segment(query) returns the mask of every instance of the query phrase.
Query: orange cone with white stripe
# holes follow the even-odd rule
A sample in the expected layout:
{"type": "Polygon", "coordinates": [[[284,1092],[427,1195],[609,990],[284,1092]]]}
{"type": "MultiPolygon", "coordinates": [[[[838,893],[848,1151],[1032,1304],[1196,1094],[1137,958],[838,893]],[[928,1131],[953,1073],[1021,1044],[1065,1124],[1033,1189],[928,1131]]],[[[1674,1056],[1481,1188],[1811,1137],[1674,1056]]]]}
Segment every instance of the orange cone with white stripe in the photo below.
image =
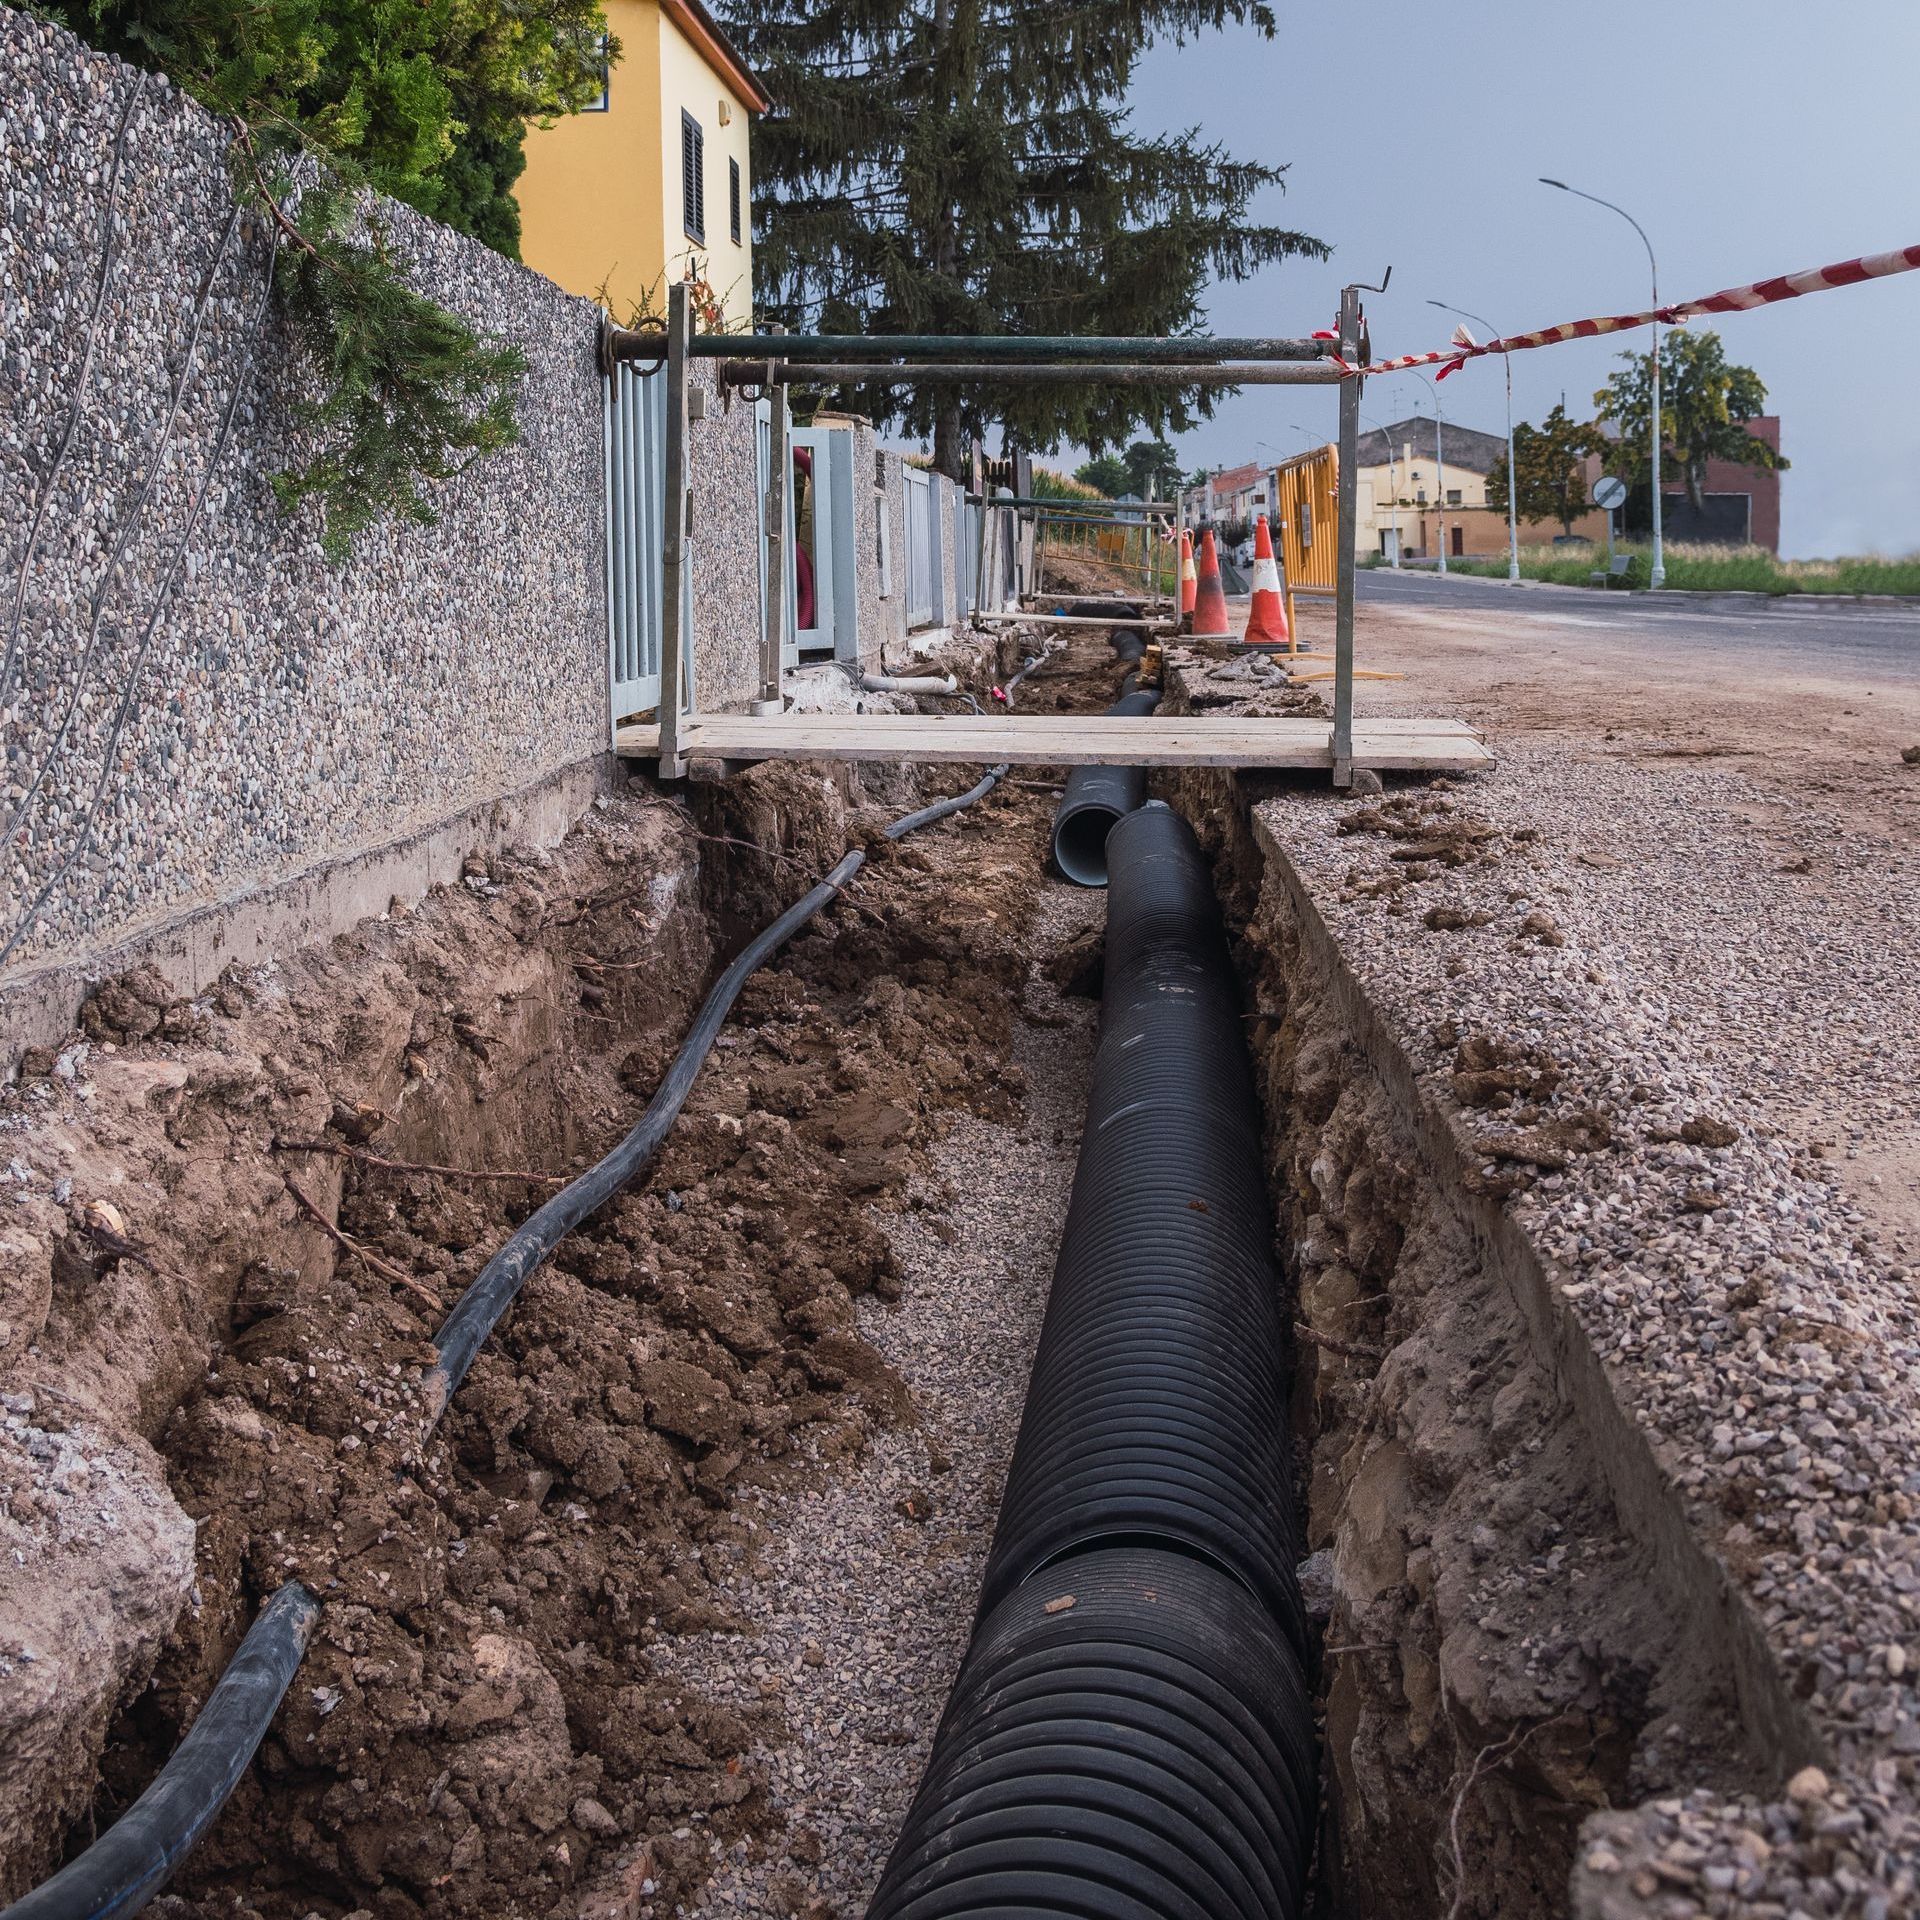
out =
{"type": "Polygon", "coordinates": [[[1291,643],[1278,569],[1273,551],[1268,520],[1263,516],[1255,522],[1255,544],[1252,578],[1252,607],[1245,638],[1248,645],[1265,648],[1290,648],[1291,643]]]}
{"type": "Polygon", "coordinates": [[[1198,637],[1232,638],[1232,629],[1228,615],[1214,532],[1209,526],[1203,530],[1200,546],[1192,633],[1198,637]]]}
{"type": "Polygon", "coordinates": [[[1197,594],[1197,582],[1192,535],[1189,529],[1183,528],[1181,534],[1179,569],[1179,611],[1184,620],[1193,613],[1197,594]]]}

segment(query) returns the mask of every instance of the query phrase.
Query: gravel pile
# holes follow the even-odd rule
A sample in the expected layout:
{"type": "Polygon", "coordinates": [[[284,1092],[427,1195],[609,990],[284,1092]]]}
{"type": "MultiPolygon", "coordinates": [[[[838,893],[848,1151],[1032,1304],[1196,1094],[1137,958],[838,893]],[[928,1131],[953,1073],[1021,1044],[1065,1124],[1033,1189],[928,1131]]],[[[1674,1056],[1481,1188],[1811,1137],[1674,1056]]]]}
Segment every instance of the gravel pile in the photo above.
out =
{"type": "MultiPolygon", "coordinates": [[[[713,1594],[753,1624],[746,1635],[691,1635],[651,1649],[657,1664],[721,1705],[777,1705],[788,1735],[747,1755],[788,1833],[771,1851],[738,1844],[723,1856],[702,1900],[679,1913],[854,1917],[863,1911],[917,1784],[945,1698],[966,1645],[1073,1177],[1097,1020],[1096,1002],[1067,998],[1038,970],[1031,975],[1013,1054],[1032,1090],[1019,1128],[961,1114],[933,1152],[935,1173],[907,1213],[877,1215],[899,1258],[903,1293],[896,1307],[862,1302],[861,1331],[909,1383],[918,1423],[878,1437],[864,1457],[815,1493],[746,1510],[760,1547],[713,1594]]],[[[1042,958],[1103,917],[1104,896],[1048,881],[1041,894],[1032,945],[1042,958]]]]}
{"type": "Polygon", "coordinates": [[[1546,1266],[1561,1329],[1593,1352],[1698,1554],[1700,1591],[1729,1587],[1737,1633],[1757,1643],[1750,1716],[1794,1781],[1776,1806],[1669,1801],[1609,1819],[1580,1876],[1582,1911],[1806,1915],[1913,1912],[1920,1704],[1920,1251],[1877,1185],[1881,1167],[1920,1164],[1914,1090],[1920,1083],[1920,870],[1897,841],[1816,834],[1800,794],[1621,740],[1586,756],[1564,747],[1504,748],[1500,770],[1453,791],[1443,782],[1373,800],[1300,793],[1259,805],[1261,839],[1284,858],[1466,1157],[1468,1185],[1503,1198],[1546,1266]]]}

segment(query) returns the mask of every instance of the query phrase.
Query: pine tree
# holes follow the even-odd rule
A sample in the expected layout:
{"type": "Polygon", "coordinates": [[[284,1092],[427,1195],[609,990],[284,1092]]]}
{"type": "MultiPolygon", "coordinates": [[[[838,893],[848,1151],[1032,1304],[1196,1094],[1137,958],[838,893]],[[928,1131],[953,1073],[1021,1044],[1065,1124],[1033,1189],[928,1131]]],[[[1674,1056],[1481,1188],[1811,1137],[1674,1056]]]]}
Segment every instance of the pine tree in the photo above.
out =
{"type": "MultiPolygon", "coordinates": [[[[755,131],[757,303],[764,317],[800,331],[963,334],[1177,334],[1201,331],[1202,296],[1211,277],[1244,278],[1266,263],[1328,252],[1318,239],[1247,219],[1254,194],[1283,182],[1284,167],[1236,160],[1192,131],[1151,138],[1136,133],[1124,103],[1140,53],[1157,38],[1183,39],[1234,21],[1274,34],[1273,10],[1258,0],[732,0],[719,9],[778,104],[755,131]]],[[[1035,450],[1075,441],[1098,453],[1138,428],[1177,433],[1213,410],[1213,394],[1168,388],[1000,387],[985,383],[950,389],[879,389],[857,396],[865,409],[933,439],[935,467],[958,478],[965,436],[998,421],[1010,441],[1035,450]]]]}

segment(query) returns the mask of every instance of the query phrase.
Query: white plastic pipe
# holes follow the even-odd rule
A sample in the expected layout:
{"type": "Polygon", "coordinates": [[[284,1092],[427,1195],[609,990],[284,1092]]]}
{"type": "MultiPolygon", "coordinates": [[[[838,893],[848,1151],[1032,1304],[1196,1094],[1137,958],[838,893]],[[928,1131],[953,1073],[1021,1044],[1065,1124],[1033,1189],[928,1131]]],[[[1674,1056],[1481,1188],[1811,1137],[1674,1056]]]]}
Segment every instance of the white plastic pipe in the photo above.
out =
{"type": "Polygon", "coordinates": [[[939,676],[897,677],[882,674],[862,673],[860,684],[863,691],[908,694],[955,694],[960,690],[957,680],[953,675],[939,676]]]}

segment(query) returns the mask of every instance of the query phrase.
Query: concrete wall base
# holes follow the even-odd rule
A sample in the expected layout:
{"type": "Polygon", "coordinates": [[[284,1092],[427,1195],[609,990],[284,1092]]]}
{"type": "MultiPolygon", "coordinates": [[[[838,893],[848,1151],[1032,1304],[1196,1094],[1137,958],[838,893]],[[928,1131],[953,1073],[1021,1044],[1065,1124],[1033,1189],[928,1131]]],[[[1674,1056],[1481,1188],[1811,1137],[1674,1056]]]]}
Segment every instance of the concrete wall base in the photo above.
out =
{"type": "Polygon", "coordinates": [[[244,889],[213,903],[171,916],[98,953],[48,963],[0,986],[0,1060],[8,1064],[26,1047],[54,1045],[71,1031],[81,1003],[98,981],[149,964],[185,997],[205,992],[229,964],[256,966],[334,938],[389,910],[396,897],[411,903],[435,885],[456,883],[468,854],[530,846],[545,849],[557,845],[599,795],[621,777],[610,754],[596,752],[512,792],[469,807],[435,824],[334,859],[278,883],[244,889]]]}

